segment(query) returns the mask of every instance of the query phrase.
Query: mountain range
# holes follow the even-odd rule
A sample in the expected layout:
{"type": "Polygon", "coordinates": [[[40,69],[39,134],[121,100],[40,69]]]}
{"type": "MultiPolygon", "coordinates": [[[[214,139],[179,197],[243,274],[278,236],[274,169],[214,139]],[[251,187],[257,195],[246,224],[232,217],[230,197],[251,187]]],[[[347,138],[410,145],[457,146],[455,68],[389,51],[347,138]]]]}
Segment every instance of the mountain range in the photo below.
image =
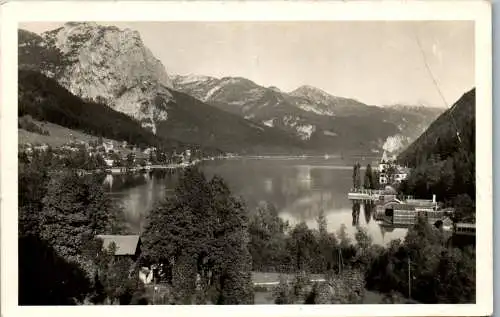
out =
{"type": "Polygon", "coordinates": [[[377,152],[384,150],[395,152],[399,151],[420,135],[425,129],[443,110],[438,108],[403,106],[389,106],[381,107],[365,104],[357,100],[335,96],[313,86],[302,86],[290,92],[284,92],[275,87],[263,87],[243,77],[228,77],[220,78],[198,75],[185,76],[169,74],[163,65],[144,44],[138,32],[132,30],[89,23],[71,23],[39,35],[19,29],[19,68],[38,72],[55,81],[72,94],[86,102],[92,102],[109,106],[113,110],[127,115],[158,137],[217,148],[226,151],[245,153],[274,153],[307,152],[336,153],[348,151],[377,152]]]}
{"type": "Polygon", "coordinates": [[[288,93],[281,91],[275,87],[263,87],[247,79],[239,77],[225,77],[220,79],[206,76],[174,76],[172,81],[174,89],[187,93],[219,109],[237,114],[247,119],[272,127],[277,127],[305,141],[312,147],[318,149],[362,150],[366,151],[383,149],[392,152],[400,150],[420,135],[442,110],[436,108],[395,105],[383,107],[371,106],[353,99],[334,96],[318,88],[307,86],[302,86],[288,93]]]}

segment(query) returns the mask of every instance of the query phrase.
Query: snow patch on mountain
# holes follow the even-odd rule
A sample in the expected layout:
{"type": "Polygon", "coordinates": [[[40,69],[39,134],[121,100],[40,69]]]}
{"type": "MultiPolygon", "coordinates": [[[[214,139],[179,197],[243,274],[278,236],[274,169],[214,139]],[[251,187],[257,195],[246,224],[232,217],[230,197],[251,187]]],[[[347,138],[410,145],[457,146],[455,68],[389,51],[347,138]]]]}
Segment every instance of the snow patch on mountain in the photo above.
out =
{"type": "Polygon", "coordinates": [[[312,112],[319,115],[334,116],[335,114],[331,111],[326,109],[322,109],[318,107],[308,104],[301,104],[300,103],[299,108],[305,111],[312,112]]]}
{"type": "Polygon", "coordinates": [[[269,127],[274,127],[274,118],[271,119],[263,121],[261,122],[265,125],[269,127]]]}
{"type": "Polygon", "coordinates": [[[173,81],[177,83],[175,84],[181,84],[200,83],[205,82],[214,79],[214,77],[200,75],[196,75],[190,74],[189,75],[185,75],[183,76],[179,75],[175,75],[171,77],[173,81]]]}
{"type": "Polygon", "coordinates": [[[338,136],[338,134],[334,132],[326,130],[325,131],[324,129],[323,134],[327,136],[331,136],[333,137],[338,136]]]}
{"type": "Polygon", "coordinates": [[[302,124],[301,122],[301,118],[297,116],[287,115],[283,117],[283,124],[286,126],[293,128],[298,136],[303,140],[309,140],[311,136],[316,130],[316,126],[311,124],[302,124]]]}
{"type": "Polygon", "coordinates": [[[218,85],[210,89],[203,98],[203,101],[206,101],[210,99],[215,93],[221,89],[222,89],[222,86],[218,85]]]}
{"type": "Polygon", "coordinates": [[[309,124],[305,124],[307,125],[297,125],[296,127],[297,133],[302,140],[309,140],[313,132],[314,133],[316,130],[316,126],[309,124]]]}

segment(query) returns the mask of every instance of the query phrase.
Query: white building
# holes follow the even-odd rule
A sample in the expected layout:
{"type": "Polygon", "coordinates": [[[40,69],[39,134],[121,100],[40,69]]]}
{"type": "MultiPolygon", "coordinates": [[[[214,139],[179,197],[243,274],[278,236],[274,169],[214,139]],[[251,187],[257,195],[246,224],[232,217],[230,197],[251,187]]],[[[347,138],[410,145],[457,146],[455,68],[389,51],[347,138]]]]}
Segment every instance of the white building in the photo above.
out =
{"type": "Polygon", "coordinates": [[[409,173],[409,169],[407,168],[397,166],[396,168],[397,172],[395,173],[394,178],[395,182],[399,183],[406,179],[407,178],[409,173]]]}
{"type": "Polygon", "coordinates": [[[114,160],[110,159],[106,159],[104,160],[106,164],[106,165],[110,167],[113,166],[114,160]]]}
{"type": "Polygon", "coordinates": [[[379,184],[384,185],[388,183],[388,179],[386,174],[384,173],[380,173],[379,176],[379,184]]]}
{"type": "Polygon", "coordinates": [[[113,150],[114,146],[112,142],[104,142],[103,145],[104,148],[106,153],[107,153],[112,150],[113,150]]]}

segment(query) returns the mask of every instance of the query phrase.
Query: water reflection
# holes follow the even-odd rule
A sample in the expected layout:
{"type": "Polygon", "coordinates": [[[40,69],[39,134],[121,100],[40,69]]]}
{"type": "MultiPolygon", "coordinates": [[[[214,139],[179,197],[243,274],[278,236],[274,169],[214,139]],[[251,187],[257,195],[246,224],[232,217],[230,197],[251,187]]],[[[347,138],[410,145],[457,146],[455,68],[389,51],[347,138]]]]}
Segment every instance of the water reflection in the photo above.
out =
{"type": "Polygon", "coordinates": [[[376,207],[375,203],[371,201],[367,202],[364,202],[363,207],[364,205],[364,210],[365,220],[367,224],[369,224],[371,219],[375,217],[376,207]]]}
{"type": "MultiPolygon", "coordinates": [[[[353,224],[346,229],[353,238],[357,226],[365,227],[375,243],[386,243],[389,239],[403,237],[405,232],[397,229],[392,232],[382,232],[377,222],[371,220],[375,211],[375,206],[367,202],[351,202],[346,198],[352,182],[352,167],[343,165],[334,159],[317,161],[311,160],[260,160],[242,159],[238,160],[212,161],[203,163],[200,167],[209,179],[216,174],[223,177],[234,194],[240,196],[245,202],[248,209],[255,209],[261,201],[271,202],[276,208],[280,216],[294,224],[303,220],[312,228],[317,228],[317,219],[322,209],[324,211],[329,231],[336,232],[342,224],[353,224]]],[[[179,172],[165,171],[156,171],[144,174],[130,175],[108,176],[103,180],[111,195],[122,204],[127,220],[134,231],[138,232],[142,230],[147,213],[153,208],[154,204],[172,192],[179,176],[179,172]]]]}
{"type": "Polygon", "coordinates": [[[271,178],[266,178],[264,181],[264,186],[266,193],[272,193],[274,190],[273,183],[273,179],[271,178]]]}
{"type": "MultiPolygon", "coordinates": [[[[361,206],[359,201],[353,201],[352,204],[352,226],[358,226],[359,224],[359,218],[361,206]]],[[[365,211],[366,213],[366,208],[365,211]]]]}

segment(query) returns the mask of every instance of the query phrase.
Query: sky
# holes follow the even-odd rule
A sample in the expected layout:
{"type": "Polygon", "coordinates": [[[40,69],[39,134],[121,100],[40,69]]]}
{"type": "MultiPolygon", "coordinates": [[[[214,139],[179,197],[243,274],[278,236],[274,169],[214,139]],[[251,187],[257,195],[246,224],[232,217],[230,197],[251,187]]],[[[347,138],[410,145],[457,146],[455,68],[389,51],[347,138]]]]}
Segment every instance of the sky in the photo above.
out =
{"type": "MultiPolygon", "coordinates": [[[[396,104],[403,104],[448,107],[474,86],[474,21],[338,21],[272,22],[187,22],[126,22],[98,23],[137,30],[145,44],[164,65],[168,74],[245,77],[262,86],[275,86],[284,91],[291,91],[302,85],[311,85],[337,96],[353,98],[368,104],[381,106],[396,104]],[[440,96],[440,90],[445,101],[440,96]]],[[[21,23],[20,27],[38,33],[62,26],[60,22],[21,23]]]]}

